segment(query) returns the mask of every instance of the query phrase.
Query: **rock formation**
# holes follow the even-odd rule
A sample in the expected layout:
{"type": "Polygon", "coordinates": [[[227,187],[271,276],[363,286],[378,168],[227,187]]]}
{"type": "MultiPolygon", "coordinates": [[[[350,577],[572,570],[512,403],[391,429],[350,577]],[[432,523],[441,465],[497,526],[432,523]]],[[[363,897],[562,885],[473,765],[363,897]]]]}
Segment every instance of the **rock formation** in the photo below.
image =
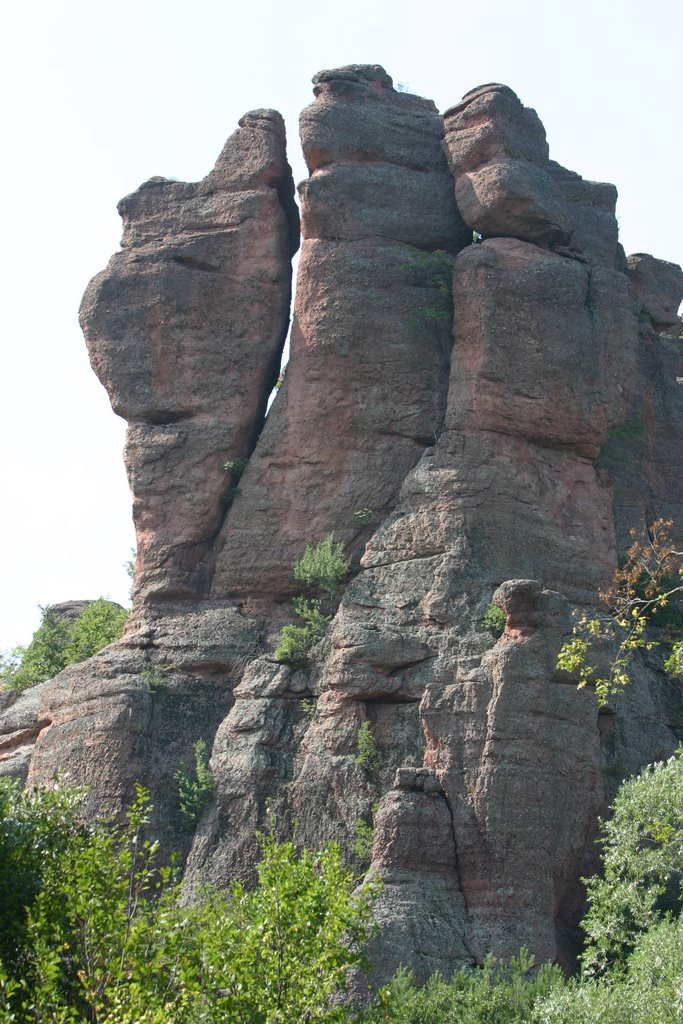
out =
{"type": "Polygon", "coordinates": [[[308,847],[337,839],[359,867],[386,881],[376,914],[383,928],[371,951],[378,979],[404,961],[419,978],[494,954],[508,957],[525,944],[539,959],[571,961],[582,900],[579,877],[592,867],[595,824],[622,777],[671,752],[683,736],[682,686],[665,680],[655,651],[636,661],[629,690],[600,713],[594,696],[554,666],[557,651],[571,629],[571,607],[589,605],[613,572],[631,529],[663,515],[683,523],[683,419],[678,308],[683,292],[681,268],[641,254],[626,259],[617,239],[614,186],[588,182],[550,160],[543,125],[507,86],[482,85],[441,117],[431,102],[393,90],[390,77],[378,66],[351,66],[315,76],[315,100],[301,115],[301,139],[310,177],[299,187],[303,238],[286,375],[268,412],[288,325],[291,255],[298,242],[298,223],[281,119],[273,110],[247,113],[209,176],[195,186],[155,178],[122,202],[123,248],[87,290],[80,315],[93,366],[129,426],[126,455],[139,543],[133,613],[122,641],[28,693],[4,695],[4,768],[38,783],[62,770],[92,786],[92,804],[120,810],[138,779],[152,789],[157,834],[187,857],[186,884],[252,877],[267,803],[280,829],[308,847]],[[273,658],[280,626],[292,618],[290,568],[306,547],[332,531],[352,559],[351,576],[331,625],[304,672],[273,658]],[[215,792],[193,833],[181,831],[175,812],[173,774],[200,737],[209,744],[215,792]],[[497,641],[481,623],[490,601],[505,612],[506,630],[497,641]],[[378,753],[371,764],[358,755],[358,729],[368,721],[378,753]],[[375,824],[371,865],[353,845],[360,825],[375,824]]]}

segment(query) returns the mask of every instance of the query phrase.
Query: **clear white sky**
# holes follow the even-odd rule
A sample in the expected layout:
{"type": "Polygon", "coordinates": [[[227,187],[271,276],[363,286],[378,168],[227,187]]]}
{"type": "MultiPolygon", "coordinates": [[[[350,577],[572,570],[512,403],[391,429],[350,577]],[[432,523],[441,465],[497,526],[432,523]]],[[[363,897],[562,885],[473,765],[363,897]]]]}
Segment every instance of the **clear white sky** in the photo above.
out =
{"type": "Polygon", "coordinates": [[[15,0],[0,19],[2,242],[0,246],[0,451],[2,567],[0,594],[0,649],[27,642],[38,621],[37,605],[104,594],[125,603],[129,584],[123,568],[133,542],[129,496],[121,459],[124,425],[112,413],[105,393],[91,372],[76,318],[87,280],[104,266],[120,240],[116,201],[155,173],[190,181],[205,176],[243,111],[274,106],[285,115],[296,180],[305,175],[297,134],[298,111],[312,99],[310,79],[317,70],[349,63],[381,63],[393,77],[445,109],[478,83],[504,81],[541,114],[554,158],[589,178],[617,184],[622,241],[627,252],[646,251],[675,262],[683,260],[683,217],[680,206],[683,114],[680,50],[683,33],[683,4],[661,0],[524,0],[372,2],[368,0],[230,3],[225,0],[15,0]]]}

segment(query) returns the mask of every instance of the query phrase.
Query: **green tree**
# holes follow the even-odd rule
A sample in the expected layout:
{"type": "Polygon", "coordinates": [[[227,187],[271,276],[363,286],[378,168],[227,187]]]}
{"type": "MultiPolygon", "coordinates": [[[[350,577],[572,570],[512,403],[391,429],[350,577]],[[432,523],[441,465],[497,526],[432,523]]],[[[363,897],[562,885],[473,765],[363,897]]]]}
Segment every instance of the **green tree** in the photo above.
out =
{"type": "Polygon", "coordinates": [[[364,946],[371,931],[370,915],[378,884],[371,883],[358,888],[358,880],[343,864],[338,846],[332,843],[316,854],[306,851],[298,857],[291,842],[277,843],[271,834],[260,837],[263,857],[258,867],[258,886],[250,893],[239,884],[233,884],[229,897],[215,893],[208,897],[199,913],[203,920],[196,939],[200,957],[198,976],[205,980],[195,1021],[238,1024],[274,1024],[278,1022],[343,1021],[347,1012],[332,1003],[332,996],[345,988],[349,969],[364,966],[364,946]]]}
{"type": "Polygon", "coordinates": [[[69,622],[64,619],[57,619],[53,611],[44,606],[41,610],[41,622],[27,647],[16,647],[4,661],[0,669],[0,680],[5,688],[23,688],[52,677],[65,666],[64,651],[69,639],[69,622]]]}
{"type": "Polygon", "coordinates": [[[0,660],[0,688],[24,688],[54,677],[66,666],[86,660],[104,647],[118,639],[122,634],[129,612],[104,598],[100,598],[87,604],[80,616],[73,622],[65,617],[57,618],[53,610],[48,607],[41,608],[41,622],[27,647],[17,647],[7,656],[0,660]]]}
{"type": "Polygon", "coordinates": [[[587,879],[588,911],[582,923],[588,937],[583,959],[584,971],[588,974],[602,974],[620,967],[637,944],[639,937],[659,923],[665,915],[679,916],[681,908],[681,879],[683,875],[683,750],[666,762],[651,766],[641,775],[626,782],[620,787],[614,804],[612,817],[602,823],[601,835],[603,874],[587,879]]]}
{"type": "Polygon", "coordinates": [[[101,598],[86,605],[81,614],[69,628],[68,639],[64,651],[65,665],[81,662],[91,657],[104,647],[120,638],[129,614],[128,610],[117,606],[112,602],[101,598]]]}

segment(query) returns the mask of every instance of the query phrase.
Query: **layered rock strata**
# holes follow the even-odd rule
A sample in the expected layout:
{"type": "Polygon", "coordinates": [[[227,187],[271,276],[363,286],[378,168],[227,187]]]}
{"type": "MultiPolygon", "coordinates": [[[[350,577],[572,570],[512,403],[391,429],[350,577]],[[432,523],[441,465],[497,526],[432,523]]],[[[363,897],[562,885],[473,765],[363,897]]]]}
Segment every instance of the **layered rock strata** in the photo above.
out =
{"type": "Polygon", "coordinates": [[[431,102],[398,92],[379,66],[351,66],[315,76],[315,102],[302,113],[301,138],[310,176],[300,187],[303,240],[288,368],[271,410],[263,422],[287,324],[288,266],[294,217],[281,121],[272,111],[247,115],[210,176],[197,185],[153,181],[123,202],[124,248],[85,293],[83,320],[93,363],[129,428],[127,455],[139,541],[139,578],[132,621],[122,642],[27,694],[2,697],[4,728],[22,754],[1,763],[32,781],[47,781],[59,767],[92,784],[92,803],[120,809],[137,779],[152,787],[161,838],[187,855],[186,885],[252,878],[268,805],[280,829],[308,847],[337,839],[358,869],[378,874],[386,882],[376,910],[382,929],[371,950],[377,981],[403,961],[419,978],[526,946],[539,958],[571,964],[582,897],[579,880],[594,864],[594,830],[620,778],[671,752],[683,736],[682,686],[664,679],[656,651],[636,661],[629,690],[606,709],[555,667],[556,653],[572,627],[571,607],[591,605],[628,542],[628,531],[662,515],[683,521],[681,348],[677,312],[683,292],[681,269],[641,254],[626,260],[618,243],[613,186],[586,181],[550,160],[542,124],[507,86],[478,87],[441,118],[431,102]],[[279,626],[290,617],[291,562],[332,530],[353,560],[352,575],[331,625],[303,671],[273,659],[279,626]],[[213,797],[193,832],[180,832],[174,813],[173,774],[200,736],[212,746],[213,797]],[[506,627],[497,640],[481,623],[490,601],[504,612],[506,627]],[[359,747],[360,728],[370,729],[371,749],[359,747]]]}

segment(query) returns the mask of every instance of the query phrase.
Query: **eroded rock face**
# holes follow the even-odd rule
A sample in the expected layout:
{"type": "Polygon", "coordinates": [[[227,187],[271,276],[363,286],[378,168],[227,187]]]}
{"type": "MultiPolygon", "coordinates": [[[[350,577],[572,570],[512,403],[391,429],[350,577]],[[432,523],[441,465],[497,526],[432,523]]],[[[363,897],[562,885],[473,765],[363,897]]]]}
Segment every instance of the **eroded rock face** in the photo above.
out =
{"type": "Polygon", "coordinates": [[[300,187],[303,241],[287,373],[264,426],[265,399],[275,377],[287,320],[288,262],[296,222],[281,121],[272,111],[247,115],[211,174],[196,186],[154,180],[123,202],[124,248],[85,293],[83,320],[93,363],[129,428],[126,458],[135,500],[140,576],[133,615],[122,642],[29,693],[2,697],[0,761],[37,783],[61,769],[92,785],[92,804],[121,810],[136,780],[151,786],[163,843],[186,854],[188,894],[203,881],[252,880],[268,805],[280,832],[311,848],[336,839],[359,871],[368,869],[385,881],[376,913],[382,929],[370,950],[378,982],[404,962],[420,979],[493,954],[510,958],[525,944],[537,957],[572,965],[582,898],[579,877],[595,868],[594,830],[621,777],[671,752],[683,736],[681,685],[665,681],[654,651],[636,663],[628,691],[600,714],[594,696],[554,668],[557,650],[572,628],[572,606],[591,606],[628,542],[628,530],[663,515],[680,522],[683,505],[681,347],[675,332],[681,269],[641,255],[626,260],[617,240],[614,186],[585,181],[551,161],[540,119],[504,85],[482,85],[441,118],[430,101],[396,92],[382,67],[351,66],[315,76],[315,101],[301,115],[301,137],[310,176],[300,187]],[[306,547],[332,530],[353,559],[351,577],[333,621],[304,671],[279,664],[272,658],[281,625],[292,620],[290,567],[306,547]],[[213,797],[192,833],[178,826],[172,775],[200,737],[212,748],[213,797]],[[497,640],[481,623],[490,601],[505,612],[506,628],[497,640]],[[238,456],[247,462],[239,481],[220,467],[238,456]]]}
{"type": "Polygon", "coordinates": [[[289,320],[291,256],[298,246],[298,223],[291,173],[286,160],[284,123],[277,111],[259,110],[245,115],[223,150],[212,173],[196,185],[153,178],[118,205],[124,224],[122,249],[87,287],[80,314],[93,368],[107,388],[115,412],[128,419],[125,460],[134,501],[133,510],[137,536],[136,588],[138,600],[201,595],[206,591],[206,563],[238,477],[223,466],[249,457],[262,427],[268,399],[276,379],[289,320]]]}
{"type": "Polygon", "coordinates": [[[491,84],[473,90],[445,113],[445,146],[455,183],[455,193],[459,209],[467,225],[485,237],[511,237],[553,248],[570,247],[573,257],[622,269],[623,253],[618,245],[616,220],[614,213],[617,196],[615,186],[587,181],[550,160],[544,129],[535,111],[522,105],[515,93],[506,86],[491,84]]]}
{"type": "Polygon", "coordinates": [[[468,237],[457,211],[441,142],[443,124],[432,102],[396,92],[383,69],[355,66],[315,76],[316,101],[301,114],[301,141],[311,177],[300,186],[303,235],[289,360],[285,382],[276,399],[263,434],[219,538],[212,597],[252,592],[256,584],[269,594],[288,594],[290,565],[302,552],[302,538],[320,539],[331,530],[358,557],[365,538],[353,514],[368,507],[379,521],[393,505],[403,478],[441,431],[451,344],[452,297],[451,290],[452,256],[468,237]]]}

